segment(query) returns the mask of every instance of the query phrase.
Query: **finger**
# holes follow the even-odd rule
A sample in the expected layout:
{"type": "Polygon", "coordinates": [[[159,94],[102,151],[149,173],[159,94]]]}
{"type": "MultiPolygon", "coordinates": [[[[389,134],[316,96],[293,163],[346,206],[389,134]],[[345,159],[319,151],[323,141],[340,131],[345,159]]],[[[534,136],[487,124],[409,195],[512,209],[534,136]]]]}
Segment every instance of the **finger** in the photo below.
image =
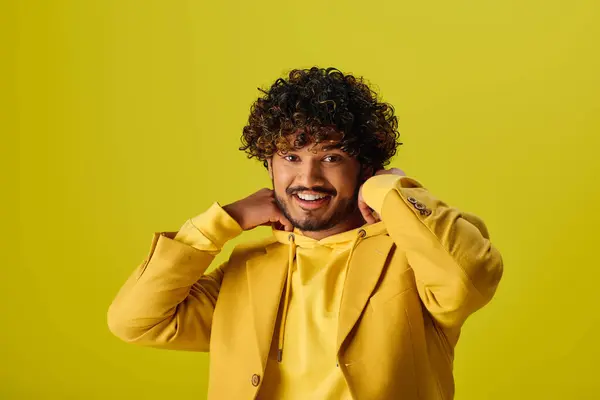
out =
{"type": "Polygon", "coordinates": [[[270,218],[270,222],[273,224],[280,224],[283,228],[285,231],[292,232],[293,230],[293,226],[291,222],[277,209],[276,208],[270,218]]]}
{"type": "Polygon", "coordinates": [[[367,225],[373,224],[377,222],[376,218],[369,212],[361,212],[362,215],[367,225]]]}
{"type": "Polygon", "coordinates": [[[292,223],[282,214],[281,215],[279,221],[280,224],[283,225],[285,231],[290,232],[294,231],[294,227],[292,223]]]}
{"type": "Polygon", "coordinates": [[[359,209],[364,219],[367,223],[367,224],[371,224],[377,222],[376,218],[373,216],[373,212],[367,204],[363,202],[359,202],[359,209]]]}
{"type": "Polygon", "coordinates": [[[381,221],[381,218],[379,214],[375,211],[373,211],[372,214],[376,221],[377,222],[381,221]]]}
{"type": "Polygon", "coordinates": [[[370,208],[364,200],[362,194],[362,185],[359,190],[358,199],[358,208],[362,215],[364,220],[369,224],[376,222],[375,218],[373,216],[371,208],[370,208]]]}
{"type": "Polygon", "coordinates": [[[278,221],[271,222],[270,225],[276,229],[279,230],[283,230],[287,232],[292,232],[293,230],[293,226],[290,224],[284,223],[280,220],[276,220],[278,221]]]}
{"type": "Polygon", "coordinates": [[[272,206],[273,204],[273,219],[281,224],[284,230],[288,232],[293,232],[294,228],[293,224],[289,221],[281,211],[276,201],[273,198],[272,206]]]}
{"type": "Polygon", "coordinates": [[[285,230],[285,229],[278,221],[276,222],[271,223],[271,225],[274,229],[279,230],[285,230]]]}
{"type": "Polygon", "coordinates": [[[384,169],[378,170],[375,174],[375,176],[389,174],[395,175],[406,176],[406,173],[402,170],[398,168],[392,168],[390,169],[384,169]]]}

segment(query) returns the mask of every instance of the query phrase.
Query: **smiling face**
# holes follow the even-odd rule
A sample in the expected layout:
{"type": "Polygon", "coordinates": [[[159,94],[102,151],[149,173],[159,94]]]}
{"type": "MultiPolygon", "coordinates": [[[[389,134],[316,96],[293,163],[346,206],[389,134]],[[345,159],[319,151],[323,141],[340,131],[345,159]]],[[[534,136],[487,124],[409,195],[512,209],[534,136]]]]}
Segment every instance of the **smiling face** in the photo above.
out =
{"type": "Polygon", "coordinates": [[[309,232],[320,232],[319,236],[323,237],[361,226],[364,222],[357,205],[358,191],[362,182],[361,166],[357,160],[336,147],[334,140],[316,145],[310,144],[298,150],[275,154],[269,162],[269,167],[277,203],[284,214],[299,230],[309,232]]]}

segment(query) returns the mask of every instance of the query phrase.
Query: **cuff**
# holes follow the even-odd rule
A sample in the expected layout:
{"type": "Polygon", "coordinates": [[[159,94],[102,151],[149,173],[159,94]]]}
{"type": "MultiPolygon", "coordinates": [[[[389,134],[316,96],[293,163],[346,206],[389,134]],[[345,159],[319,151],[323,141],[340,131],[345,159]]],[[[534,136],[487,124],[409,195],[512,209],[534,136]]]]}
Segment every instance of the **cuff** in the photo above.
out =
{"type": "Polygon", "coordinates": [[[363,184],[362,193],[363,198],[367,205],[380,215],[386,195],[392,190],[401,187],[407,188],[414,187],[422,187],[419,182],[411,178],[404,176],[392,174],[384,174],[371,177],[363,184]]]}
{"type": "Polygon", "coordinates": [[[175,240],[192,246],[201,250],[220,250],[226,242],[236,237],[241,234],[243,230],[235,220],[230,215],[229,216],[216,201],[207,211],[187,221],[176,235],[175,240]]]}

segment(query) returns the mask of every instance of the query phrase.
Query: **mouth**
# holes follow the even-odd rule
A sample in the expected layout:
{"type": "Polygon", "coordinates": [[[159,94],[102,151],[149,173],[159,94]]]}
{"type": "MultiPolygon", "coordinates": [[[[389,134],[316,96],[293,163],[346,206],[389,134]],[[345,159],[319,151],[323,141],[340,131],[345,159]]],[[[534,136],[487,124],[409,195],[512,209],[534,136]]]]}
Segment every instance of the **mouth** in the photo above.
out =
{"type": "Polygon", "coordinates": [[[304,210],[314,210],[323,207],[328,204],[332,196],[327,194],[319,193],[308,193],[305,192],[301,193],[297,193],[292,196],[297,204],[304,210]]]}

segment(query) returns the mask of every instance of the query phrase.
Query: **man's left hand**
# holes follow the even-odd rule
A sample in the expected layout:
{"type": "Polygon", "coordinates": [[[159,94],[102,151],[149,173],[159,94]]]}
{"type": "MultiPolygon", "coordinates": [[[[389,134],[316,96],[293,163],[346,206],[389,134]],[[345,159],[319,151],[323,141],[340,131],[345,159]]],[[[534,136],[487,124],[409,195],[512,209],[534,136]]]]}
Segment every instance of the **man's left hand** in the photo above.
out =
{"type": "MultiPolygon", "coordinates": [[[[358,206],[361,213],[363,217],[367,224],[371,224],[380,221],[380,216],[365,203],[362,194],[362,186],[360,187],[358,198],[358,206]]],[[[391,168],[389,169],[382,169],[376,172],[374,176],[386,174],[390,174],[402,176],[406,176],[405,172],[400,169],[396,168],[391,168]]]]}

